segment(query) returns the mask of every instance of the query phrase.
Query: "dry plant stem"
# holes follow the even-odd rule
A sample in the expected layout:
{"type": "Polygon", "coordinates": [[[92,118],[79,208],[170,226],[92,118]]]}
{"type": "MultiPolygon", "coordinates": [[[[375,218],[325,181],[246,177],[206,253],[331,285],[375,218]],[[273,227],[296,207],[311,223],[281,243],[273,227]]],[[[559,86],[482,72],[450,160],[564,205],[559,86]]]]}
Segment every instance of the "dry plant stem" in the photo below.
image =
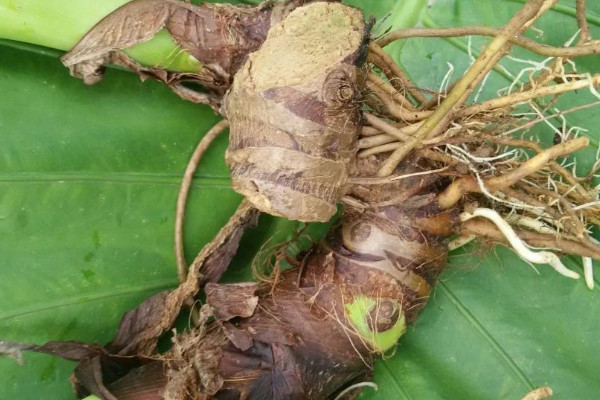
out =
{"type": "Polygon", "coordinates": [[[400,91],[406,90],[420,105],[428,100],[408,77],[397,65],[394,61],[380,46],[373,42],[369,43],[369,52],[375,56],[374,58],[375,64],[379,66],[390,80],[391,83],[400,91]],[[393,78],[400,80],[400,87],[397,87],[393,78]]]}
{"type": "MultiPolygon", "coordinates": [[[[234,213],[229,219],[227,223],[222,227],[212,240],[203,247],[188,268],[198,273],[200,268],[211,255],[215,253],[217,249],[228,241],[231,237],[232,232],[242,226],[244,226],[243,221],[252,219],[252,214],[258,212],[247,199],[243,199],[234,213]]],[[[245,226],[249,226],[247,223],[245,226]]]]}
{"type": "MultiPolygon", "coordinates": [[[[383,47],[396,40],[421,37],[447,37],[478,36],[485,36],[496,37],[501,33],[501,29],[484,26],[464,26],[466,27],[448,28],[416,28],[404,29],[388,33],[376,42],[378,45],[383,47]]],[[[589,55],[600,54],[600,43],[579,44],[573,47],[557,47],[541,44],[531,39],[519,36],[516,36],[509,39],[510,44],[516,45],[539,55],[547,57],[565,57],[570,58],[589,55]]],[[[587,21],[584,16],[582,20],[587,24],[587,21]]],[[[581,20],[578,13],[578,21],[581,20]]]]}
{"type": "MultiPolygon", "coordinates": [[[[558,238],[554,235],[543,234],[523,229],[513,228],[518,237],[531,246],[548,249],[556,249],[563,253],[593,258],[600,261],[600,248],[592,249],[584,245],[578,241],[562,238],[558,238]]],[[[476,236],[490,239],[496,242],[507,244],[508,242],[502,233],[493,223],[478,219],[474,219],[462,223],[455,233],[465,236],[475,235],[476,236]]]]}
{"type": "Polygon", "coordinates": [[[426,110],[430,110],[435,107],[436,107],[444,100],[448,93],[452,91],[456,83],[457,82],[452,82],[446,89],[444,93],[438,93],[433,96],[435,97],[433,97],[426,102],[421,105],[420,110],[424,111],[426,110]]]}
{"type": "Polygon", "coordinates": [[[229,120],[222,120],[213,126],[202,138],[193,153],[186,168],[179,190],[176,207],[174,238],[174,245],[177,268],[178,278],[180,282],[184,282],[187,275],[188,266],[185,259],[183,237],[183,226],[186,203],[193,177],[199,163],[202,157],[215,138],[219,136],[229,125],[229,120]]]}
{"type": "Polygon", "coordinates": [[[414,111],[415,109],[411,102],[390,84],[372,72],[368,72],[367,79],[378,87],[395,101],[408,110],[414,111]]]}
{"type": "Polygon", "coordinates": [[[176,94],[184,100],[199,104],[204,104],[209,105],[218,103],[218,100],[213,96],[193,90],[183,85],[183,84],[178,83],[173,85],[169,85],[170,89],[176,94]]]}
{"type": "MultiPolygon", "coordinates": [[[[544,167],[549,161],[558,157],[567,155],[571,153],[586,147],[589,145],[589,139],[585,137],[581,137],[554,146],[547,149],[528,160],[524,162],[518,167],[507,173],[497,177],[486,179],[483,184],[491,193],[511,186],[523,178],[531,174],[544,167]]],[[[468,176],[456,180],[443,192],[438,197],[439,204],[442,209],[446,209],[451,207],[457,203],[465,193],[472,192],[479,192],[481,189],[474,177],[468,176]]]]}
{"type": "Polygon", "coordinates": [[[342,197],[341,202],[345,204],[361,210],[366,210],[369,206],[368,204],[361,201],[349,195],[346,195],[342,197]]]}
{"type": "Polygon", "coordinates": [[[562,116],[575,112],[595,107],[600,105],[600,101],[596,101],[591,103],[578,106],[562,111],[549,115],[543,118],[537,118],[533,120],[502,133],[504,136],[508,136],[516,132],[527,129],[543,121],[562,116]]]}
{"type": "Polygon", "coordinates": [[[411,140],[406,142],[403,146],[395,150],[392,154],[383,164],[378,172],[378,176],[385,176],[390,175],[407,154],[411,152],[420,142],[431,134],[443,131],[450,122],[456,109],[464,103],[470,94],[503,55],[507,48],[507,44],[511,38],[527,29],[539,16],[542,11],[558,1],[531,0],[519,11],[489,44],[454,87],[442,103],[427,119],[421,127],[413,136],[411,140]]]}

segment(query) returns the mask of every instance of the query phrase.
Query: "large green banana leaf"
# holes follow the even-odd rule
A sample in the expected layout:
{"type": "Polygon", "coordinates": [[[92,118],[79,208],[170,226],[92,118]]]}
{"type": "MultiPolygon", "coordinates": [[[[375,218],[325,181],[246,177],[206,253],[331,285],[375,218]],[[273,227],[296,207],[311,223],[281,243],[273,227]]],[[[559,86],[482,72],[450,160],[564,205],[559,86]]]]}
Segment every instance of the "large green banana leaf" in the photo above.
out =
{"type": "MultiPolygon", "coordinates": [[[[177,285],[172,240],[174,207],[180,177],[196,143],[219,117],[207,108],[184,102],[156,82],[141,83],[135,75],[112,68],[102,83],[89,87],[70,77],[53,52],[2,41],[0,45],[0,339],[42,343],[49,340],[77,340],[104,343],[114,334],[122,313],[157,292],[177,285]]],[[[568,280],[544,265],[536,271],[505,248],[472,247],[452,254],[451,263],[417,323],[403,337],[395,353],[378,363],[373,377],[380,390],[364,389],[362,399],[517,399],[536,386],[551,385],[557,399],[594,399],[600,394],[600,296],[597,289],[589,291],[582,281],[568,280]]],[[[472,24],[501,26],[524,2],[516,0],[352,0],[355,4],[384,22],[375,26],[376,34],[391,26],[456,26],[472,24]]],[[[227,139],[223,136],[210,150],[196,175],[185,224],[187,253],[189,259],[216,233],[241,200],[231,189],[223,157],[227,139]]],[[[485,39],[465,39],[414,39],[391,47],[390,51],[421,87],[437,90],[451,63],[457,79],[481,49],[485,39]]],[[[0,359],[0,399],[73,399],[68,379],[74,364],[43,355],[27,354],[21,368],[11,359],[0,359]]],[[[290,238],[297,224],[262,216],[259,228],[243,241],[243,250],[232,266],[228,279],[248,279],[248,263],[264,242],[273,237],[290,238]]],[[[540,20],[531,36],[554,45],[563,45],[576,30],[574,1],[563,0],[558,7],[540,20]]],[[[497,89],[508,85],[519,70],[531,65],[505,59],[487,83],[481,97],[492,97],[497,89]]],[[[598,146],[600,112],[590,109],[568,115],[565,123],[587,129],[593,145],[598,146]]],[[[600,1],[588,1],[588,19],[595,37],[600,39],[600,1]]],[[[564,97],[557,106],[562,109],[595,100],[588,90],[564,97]]],[[[600,56],[579,60],[580,71],[600,71],[600,56]]],[[[27,0],[0,0],[0,15],[23,5],[27,0]]],[[[593,149],[579,154],[579,165],[584,168],[594,162],[597,153],[593,149]]],[[[514,55],[520,59],[539,59],[520,49],[514,55]]],[[[566,259],[568,266],[580,271],[580,260],[566,259]]],[[[548,125],[538,128],[539,135],[553,135],[548,125]]]]}

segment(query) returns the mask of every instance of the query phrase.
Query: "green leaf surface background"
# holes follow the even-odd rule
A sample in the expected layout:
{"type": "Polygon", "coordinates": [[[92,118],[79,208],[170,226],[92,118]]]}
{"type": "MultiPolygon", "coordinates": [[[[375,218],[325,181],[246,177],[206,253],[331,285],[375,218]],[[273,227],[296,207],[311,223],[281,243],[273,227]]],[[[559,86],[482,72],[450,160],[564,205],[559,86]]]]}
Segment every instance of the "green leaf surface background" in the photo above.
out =
{"type": "MultiPolygon", "coordinates": [[[[182,101],[157,82],[142,82],[132,73],[110,69],[101,84],[90,87],[71,77],[57,58],[44,51],[28,51],[6,42],[0,45],[0,338],[39,343],[51,340],[77,340],[103,343],[111,339],[123,313],[154,293],[177,285],[172,240],[175,201],[181,176],[198,139],[219,119],[210,109],[182,101]]],[[[380,390],[364,389],[361,399],[517,399],[536,386],[551,385],[557,399],[592,399],[600,392],[600,296],[579,281],[567,280],[546,266],[538,266],[539,274],[508,250],[471,247],[452,254],[451,263],[422,315],[400,342],[395,354],[378,363],[373,377],[380,390]]],[[[376,29],[417,24],[426,26],[503,25],[524,2],[516,0],[434,0],[376,1],[356,0],[350,2],[383,21],[376,29]]],[[[195,177],[185,225],[187,255],[190,260],[232,214],[241,198],[232,191],[223,158],[228,139],[224,135],[209,151],[195,177]]],[[[488,38],[414,39],[391,46],[390,51],[421,87],[437,90],[451,62],[456,80],[469,65],[469,51],[476,56],[488,38]]],[[[73,399],[68,378],[75,364],[43,355],[27,354],[23,368],[10,359],[0,359],[0,399],[73,399]]],[[[290,238],[298,224],[262,216],[259,228],[247,237],[227,279],[249,279],[248,264],[263,243],[273,237],[290,238]]],[[[573,1],[564,1],[535,25],[544,33],[528,32],[528,36],[555,45],[563,45],[577,29],[573,1]]],[[[505,59],[485,86],[480,98],[490,97],[526,64],[505,59]]],[[[597,147],[600,112],[590,109],[567,115],[567,124],[586,128],[593,145],[597,147]]],[[[564,97],[557,105],[563,109],[595,100],[586,90],[564,97]]],[[[594,38],[600,38],[600,2],[588,1],[589,20],[594,38]]],[[[579,60],[580,71],[600,71],[600,56],[579,60]]],[[[582,168],[595,162],[595,148],[578,155],[582,168]]],[[[518,59],[539,59],[520,48],[514,54],[518,59]]],[[[554,134],[548,126],[539,126],[533,133],[546,136],[554,134]]],[[[567,259],[567,266],[581,270],[579,259],[567,259]]]]}

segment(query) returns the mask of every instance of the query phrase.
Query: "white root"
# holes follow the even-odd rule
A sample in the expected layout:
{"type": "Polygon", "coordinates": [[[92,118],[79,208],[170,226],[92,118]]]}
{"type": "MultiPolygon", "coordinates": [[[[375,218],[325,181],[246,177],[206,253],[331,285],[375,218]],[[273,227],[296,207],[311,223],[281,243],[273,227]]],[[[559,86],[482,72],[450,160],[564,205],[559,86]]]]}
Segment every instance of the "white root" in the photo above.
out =
{"type": "Polygon", "coordinates": [[[565,276],[574,279],[580,279],[579,274],[566,268],[557,255],[548,251],[542,251],[536,252],[531,250],[516,234],[510,225],[494,210],[485,208],[477,208],[471,213],[465,212],[460,215],[461,222],[464,222],[476,217],[482,217],[488,219],[494,223],[506,238],[519,256],[525,260],[534,264],[550,264],[556,271],[565,276]]]}
{"type": "MultiPolygon", "coordinates": [[[[593,259],[589,257],[582,257],[583,261],[584,276],[586,281],[586,284],[591,291],[594,287],[593,266],[593,259]]],[[[600,245],[600,241],[590,236],[590,241],[596,245],[600,245]]]]}
{"type": "Polygon", "coordinates": [[[584,276],[587,287],[591,290],[595,289],[594,288],[593,264],[593,261],[591,257],[582,257],[583,262],[584,276]]]}
{"type": "MultiPolygon", "coordinates": [[[[451,63],[447,62],[449,69],[445,76],[444,77],[440,85],[439,93],[447,94],[448,84],[449,86],[450,79],[454,72],[454,67],[451,63]]],[[[439,103],[439,99],[438,97],[438,101],[439,103]]]]}
{"type": "Polygon", "coordinates": [[[348,387],[338,394],[334,400],[338,400],[342,399],[345,395],[358,388],[365,387],[370,387],[374,389],[376,392],[378,389],[378,385],[373,382],[361,382],[352,385],[348,387]]]}

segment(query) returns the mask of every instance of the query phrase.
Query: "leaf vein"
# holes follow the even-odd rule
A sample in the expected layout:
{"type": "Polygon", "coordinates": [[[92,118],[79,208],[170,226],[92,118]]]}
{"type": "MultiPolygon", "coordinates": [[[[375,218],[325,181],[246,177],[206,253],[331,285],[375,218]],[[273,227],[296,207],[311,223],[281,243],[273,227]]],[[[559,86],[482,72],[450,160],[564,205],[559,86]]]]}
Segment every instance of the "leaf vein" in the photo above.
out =
{"type": "Polygon", "coordinates": [[[516,362],[512,359],[508,353],[486,329],[483,325],[466,307],[444,282],[440,282],[438,286],[443,294],[444,293],[459,312],[474,328],[485,340],[488,345],[495,351],[509,369],[524,385],[527,389],[532,390],[535,388],[533,384],[516,362]]]}
{"type": "MultiPolygon", "coordinates": [[[[92,173],[83,172],[71,173],[54,173],[40,172],[26,173],[8,173],[0,174],[0,183],[45,183],[49,182],[58,183],[67,182],[71,183],[86,182],[97,182],[119,184],[149,184],[172,185],[179,185],[182,179],[180,175],[132,173],[92,173]]],[[[194,178],[194,186],[201,186],[222,187],[231,188],[230,177],[220,177],[198,176],[194,178]]]]}
{"type": "Polygon", "coordinates": [[[103,292],[86,295],[81,295],[69,297],[49,302],[45,302],[22,307],[18,309],[0,313],[0,321],[4,321],[15,318],[46,311],[87,303],[136,294],[152,291],[171,289],[177,285],[176,280],[170,279],[164,281],[151,283],[146,285],[141,285],[133,287],[129,286],[115,289],[108,292],[103,292]]]}
{"type": "Polygon", "coordinates": [[[412,398],[409,394],[400,384],[397,379],[397,378],[392,372],[389,367],[386,360],[379,364],[383,366],[382,370],[387,374],[388,374],[395,387],[397,390],[397,392],[401,394],[404,398],[408,400],[412,400],[412,398]]]}

